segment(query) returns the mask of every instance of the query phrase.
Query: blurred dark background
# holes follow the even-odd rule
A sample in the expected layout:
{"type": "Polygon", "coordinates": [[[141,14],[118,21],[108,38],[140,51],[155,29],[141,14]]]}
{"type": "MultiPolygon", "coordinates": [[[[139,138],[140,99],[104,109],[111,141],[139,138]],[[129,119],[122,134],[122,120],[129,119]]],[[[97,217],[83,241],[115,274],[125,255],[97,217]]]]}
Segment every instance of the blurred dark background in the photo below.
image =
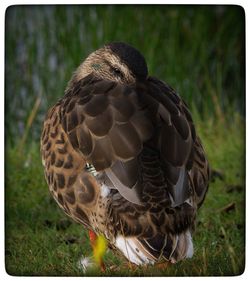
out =
{"type": "Polygon", "coordinates": [[[6,10],[5,89],[5,123],[7,143],[15,144],[26,133],[25,139],[39,140],[41,128],[41,123],[48,108],[55,103],[58,98],[62,96],[67,83],[76,67],[84,60],[89,53],[111,41],[124,41],[139,49],[144,55],[148,64],[150,74],[160,78],[173,86],[191,107],[196,107],[202,118],[211,117],[217,118],[232,117],[236,111],[245,116],[245,44],[244,40],[245,30],[245,19],[243,7],[235,6],[205,6],[147,5],[93,5],[71,6],[41,6],[11,6],[6,10]]]}

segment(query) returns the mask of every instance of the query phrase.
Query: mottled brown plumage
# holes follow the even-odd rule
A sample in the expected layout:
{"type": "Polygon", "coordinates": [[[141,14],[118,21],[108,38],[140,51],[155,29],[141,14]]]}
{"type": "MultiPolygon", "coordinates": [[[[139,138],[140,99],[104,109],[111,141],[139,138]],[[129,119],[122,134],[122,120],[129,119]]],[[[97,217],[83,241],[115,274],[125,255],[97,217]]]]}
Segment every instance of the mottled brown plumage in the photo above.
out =
{"type": "Polygon", "coordinates": [[[192,240],[191,235],[194,227],[197,210],[203,202],[208,187],[209,167],[201,142],[196,133],[190,112],[186,104],[172,88],[163,82],[148,75],[147,66],[143,56],[135,49],[124,43],[111,43],[91,54],[79,67],[70,81],[63,97],[49,111],[45,119],[41,142],[41,150],[45,171],[45,176],[52,194],[59,205],[70,217],[97,233],[101,233],[108,239],[110,246],[119,250],[131,261],[137,264],[152,263],[165,259],[174,262],[192,256],[192,240]],[[124,251],[123,240],[127,245],[124,251]]]}

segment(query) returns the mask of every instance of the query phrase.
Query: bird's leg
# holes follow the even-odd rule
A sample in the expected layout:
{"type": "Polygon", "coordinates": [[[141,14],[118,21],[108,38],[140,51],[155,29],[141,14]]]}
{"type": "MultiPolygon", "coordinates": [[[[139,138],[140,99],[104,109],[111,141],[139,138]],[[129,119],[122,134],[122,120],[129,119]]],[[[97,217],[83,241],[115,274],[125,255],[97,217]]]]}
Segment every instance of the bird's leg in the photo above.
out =
{"type": "Polygon", "coordinates": [[[89,234],[90,242],[93,249],[95,244],[97,237],[97,236],[95,232],[91,230],[89,230],[89,234]]]}
{"type": "Polygon", "coordinates": [[[89,235],[91,246],[93,250],[94,257],[100,267],[101,271],[104,272],[105,272],[106,268],[102,258],[102,255],[96,253],[100,252],[99,251],[98,246],[98,236],[94,231],[90,230],[89,231],[89,235]]]}

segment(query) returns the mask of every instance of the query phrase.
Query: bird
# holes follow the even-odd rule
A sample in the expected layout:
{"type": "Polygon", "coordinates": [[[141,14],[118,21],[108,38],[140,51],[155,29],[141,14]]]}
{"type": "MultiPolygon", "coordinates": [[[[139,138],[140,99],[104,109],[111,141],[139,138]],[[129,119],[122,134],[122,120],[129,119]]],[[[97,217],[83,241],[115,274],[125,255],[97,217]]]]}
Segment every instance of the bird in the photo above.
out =
{"type": "MultiPolygon", "coordinates": [[[[66,87],[64,94],[48,111],[44,121],[41,137],[41,154],[45,176],[50,192],[57,203],[70,218],[84,226],[89,232],[92,246],[100,236],[107,241],[108,247],[125,258],[133,266],[154,265],[164,262],[172,264],[193,256],[194,251],[193,237],[196,227],[197,213],[205,198],[208,189],[210,174],[208,159],[197,132],[188,106],[178,93],[167,83],[149,74],[145,58],[135,47],[123,42],[111,42],[90,53],[74,72],[66,87]]],[[[99,265],[104,268],[100,255],[98,256],[99,265]]],[[[105,252],[105,246],[98,252],[105,252]]]]}

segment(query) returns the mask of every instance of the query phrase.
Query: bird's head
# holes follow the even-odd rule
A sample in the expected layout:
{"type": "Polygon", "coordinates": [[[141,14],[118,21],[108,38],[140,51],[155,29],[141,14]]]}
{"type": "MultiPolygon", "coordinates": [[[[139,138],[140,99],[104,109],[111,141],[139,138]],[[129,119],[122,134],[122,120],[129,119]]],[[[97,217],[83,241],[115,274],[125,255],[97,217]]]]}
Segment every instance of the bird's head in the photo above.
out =
{"type": "Polygon", "coordinates": [[[79,66],[74,75],[72,79],[75,81],[78,81],[90,74],[94,74],[96,76],[101,78],[118,82],[124,84],[132,84],[139,80],[145,80],[148,74],[147,65],[145,60],[142,54],[137,50],[128,44],[119,42],[110,43],[90,54],[83,63],[79,66]]]}

